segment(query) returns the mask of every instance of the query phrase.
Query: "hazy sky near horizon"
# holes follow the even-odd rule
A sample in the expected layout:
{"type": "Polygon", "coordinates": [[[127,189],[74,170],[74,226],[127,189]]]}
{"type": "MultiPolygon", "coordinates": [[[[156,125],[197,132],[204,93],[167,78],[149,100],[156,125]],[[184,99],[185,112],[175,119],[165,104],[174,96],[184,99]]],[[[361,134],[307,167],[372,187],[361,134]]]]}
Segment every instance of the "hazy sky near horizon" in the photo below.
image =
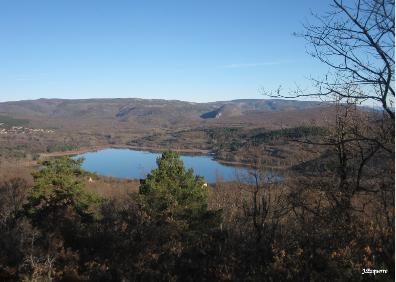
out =
{"type": "Polygon", "coordinates": [[[0,0],[0,101],[46,98],[98,98],[129,97],[174,99],[199,102],[245,98],[262,98],[259,88],[274,89],[281,85],[285,89],[292,89],[295,84],[304,85],[308,83],[306,79],[309,75],[319,75],[325,72],[326,68],[306,54],[306,41],[291,34],[303,31],[302,23],[310,19],[310,11],[322,13],[328,9],[329,0],[285,0],[281,1],[245,0],[234,1],[230,0],[131,1],[123,0],[112,1],[106,0],[0,0]]]}

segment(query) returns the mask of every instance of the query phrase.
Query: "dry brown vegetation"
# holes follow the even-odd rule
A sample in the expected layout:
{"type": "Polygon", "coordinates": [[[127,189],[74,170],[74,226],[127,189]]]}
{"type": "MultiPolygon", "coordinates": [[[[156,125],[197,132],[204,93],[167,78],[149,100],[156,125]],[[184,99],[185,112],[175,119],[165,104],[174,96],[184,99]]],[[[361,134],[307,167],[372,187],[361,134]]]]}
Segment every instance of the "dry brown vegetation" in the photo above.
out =
{"type": "Polygon", "coordinates": [[[138,192],[139,184],[140,186],[139,180],[129,180],[119,179],[111,177],[97,176],[87,177],[84,182],[87,190],[98,194],[103,197],[108,198],[120,199],[128,197],[129,194],[136,193],[138,192]]]}
{"type": "MultiPolygon", "coordinates": [[[[25,123],[29,120],[32,126],[55,127],[56,135],[30,134],[1,136],[0,189],[0,280],[12,281],[395,281],[395,168],[394,77],[394,1],[356,1],[354,6],[346,6],[343,1],[333,0],[333,10],[323,18],[317,17],[318,25],[307,25],[303,37],[313,46],[312,55],[335,70],[333,74],[314,82],[318,93],[302,93],[299,88],[291,97],[313,96],[335,100],[333,106],[322,108],[312,102],[296,104],[279,100],[260,101],[242,100],[219,103],[200,104],[175,101],[145,101],[140,99],[84,100],[77,101],[43,100],[0,104],[3,121],[25,123]],[[142,182],[97,176],[81,170],[81,161],[63,157],[46,159],[33,169],[31,159],[38,159],[37,153],[105,145],[122,146],[126,144],[161,149],[169,147],[185,150],[210,150],[221,160],[248,164],[250,168],[250,181],[222,182],[220,178],[213,186],[207,187],[203,179],[186,170],[177,153],[167,150],[157,161],[158,168],[152,171],[142,182]],[[279,182],[272,182],[265,178],[268,167],[289,168],[286,178],[279,182]],[[357,105],[366,100],[381,103],[382,111],[368,112],[357,105]],[[361,274],[367,269],[381,271],[376,274],[361,274]],[[251,108],[259,102],[259,109],[251,108]]],[[[282,96],[278,90],[274,96],[282,96]]]]}

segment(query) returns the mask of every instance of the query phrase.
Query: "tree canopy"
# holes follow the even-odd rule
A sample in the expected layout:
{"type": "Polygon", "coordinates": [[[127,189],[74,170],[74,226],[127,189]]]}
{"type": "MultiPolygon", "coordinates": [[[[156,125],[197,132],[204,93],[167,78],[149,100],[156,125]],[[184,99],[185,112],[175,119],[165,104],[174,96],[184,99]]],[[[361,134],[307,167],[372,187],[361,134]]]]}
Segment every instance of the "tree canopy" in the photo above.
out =
{"type": "Polygon", "coordinates": [[[74,160],[69,157],[63,157],[45,161],[41,163],[41,168],[33,173],[35,184],[32,188],[28,196],[28,202],[26,205],[26,210],[36,224],[51,228],[50,224],[58,225],[60,220],[68,213],[66,217],[82,223],[92,220],[93,214],[91,206],[99,201],[99,197],[92,193],[85,191],[82,180],[77,177],[85,173],[81,168],[83,159],[74,160]]]}
{"type": "Polygon", "coordinates": [[[168,218],[174,220],[182,220],[191,225],[212,221],[217,221],[218,217],[218,213],[212,211],[208,211],[207,206],[208,190],[203,177],[194,175],[193,169],[186,169],[178,153],[171,151],[166,151],[157,160],[157,168],[151,171],[147,178],[141,186],[139,190],[143,204],[149,214],[155,217],[162,218],[168,218]]]}

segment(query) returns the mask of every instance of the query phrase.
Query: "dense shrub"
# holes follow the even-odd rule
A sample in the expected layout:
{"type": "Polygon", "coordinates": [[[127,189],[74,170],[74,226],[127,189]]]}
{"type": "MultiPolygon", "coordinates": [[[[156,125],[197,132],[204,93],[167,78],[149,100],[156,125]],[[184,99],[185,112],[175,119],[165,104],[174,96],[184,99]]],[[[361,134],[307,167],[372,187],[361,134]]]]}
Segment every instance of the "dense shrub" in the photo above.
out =
{"type": "MultiPolygon", "coordinates": [[[[371,197],[370,202],[377,215],[365,219],[359,211],[331,205],[322,191],[334,189],[335,181],[322,179],[290,183],[292,190],[281,183],[268,185],[264,182],[255,186],[246,185],[234,187],[223,184],[223,189],[206,187],[204,180],[185,168],[177,153],[166,151],[157,161],[158,167],[152,171],[141,185],[139,192],[119,200],[102,199],[84,189],[84,179],[88,176],[81,168],[81,160],[75,160],[65,157],[43,162],[38,170],[34,172],[34,186],[28,189],[24,181],[14,179],[2,184],[0,190],[0,280],[13,281],[253,281],[364,281],[369,278],[381,281],[392,281],[394,274],[394,233],[392,217],[389,226],[383,216],[381,200],[376,196],[371,197]],[[362,268],[388,269],[389,273],[375,276],[361,275],[362,268]],[[207,207],[210,196],[215,200],[216,206],[207,207]]],[[[390,199],[391,192],[385,199],[390,199]]]]}

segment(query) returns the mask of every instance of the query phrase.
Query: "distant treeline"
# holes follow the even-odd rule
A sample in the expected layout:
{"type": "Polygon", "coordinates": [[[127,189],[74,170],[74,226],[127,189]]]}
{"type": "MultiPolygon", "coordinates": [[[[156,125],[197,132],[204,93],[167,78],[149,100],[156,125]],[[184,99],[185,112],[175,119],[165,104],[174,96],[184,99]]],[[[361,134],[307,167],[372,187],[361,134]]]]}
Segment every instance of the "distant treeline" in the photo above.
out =
{"type": "Polygon", "coordinates": [[[4,116],[0,115],[0,124],[2,124],[6,127],[19,126],[21,126],[29,124],[29,120],[25,119],[18,119],[7,116],[4,116]]]}
{"type": "Polygon", "coordinates": [[[273,130],[261,129],[228,128],[213,128],[205,130],[208,135],[210,144],[213,144],[216,149],[227,149],[234,151],[248,144],[251,145],[270,144],[276,141],[277,143],[281,142],[286,143],[293,140],[304,138],[320,136],[324,135],[326,133],[326,129],[322,127],[312,126],[298,126],[300,127],[285,128],[273,130]]]}
{"type": "Polygon", "coordinates": [[[75,144],[66,144],[58,143],[54,143],[47,146],[47,152],[52,153],[50,152],[68,151],[74,150],[79,148],[79,146],[75,144]]]}

